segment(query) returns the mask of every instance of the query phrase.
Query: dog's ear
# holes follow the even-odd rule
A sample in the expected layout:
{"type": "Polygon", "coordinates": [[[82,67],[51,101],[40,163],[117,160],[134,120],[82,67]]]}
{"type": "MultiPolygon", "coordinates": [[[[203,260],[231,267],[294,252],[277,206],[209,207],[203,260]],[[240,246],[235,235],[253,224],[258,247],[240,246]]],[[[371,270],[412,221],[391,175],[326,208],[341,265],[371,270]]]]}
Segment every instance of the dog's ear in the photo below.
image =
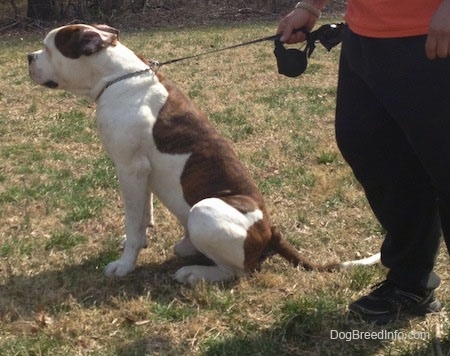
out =
{"type": "Polygon", "coordinates": [[[120,39],[119,38],[119,30],[116,29],[105,24],[95,24],[91,26],[93,26],[101,31],[109,33],[116,35],[116,40],[120,39]]]}
{"type": "Polygon", "coordinates": [[[72,26],[68,26],[63,28],[58,31],[55,37],[55,44],[58,50],[66,57],[76,59],[84,55],[89,56],[111,45],[116,45],[118,38],[118,31],[114,32],[105,31],[103,30],[95,31],[86,27],[74,25],[72,26]]]}

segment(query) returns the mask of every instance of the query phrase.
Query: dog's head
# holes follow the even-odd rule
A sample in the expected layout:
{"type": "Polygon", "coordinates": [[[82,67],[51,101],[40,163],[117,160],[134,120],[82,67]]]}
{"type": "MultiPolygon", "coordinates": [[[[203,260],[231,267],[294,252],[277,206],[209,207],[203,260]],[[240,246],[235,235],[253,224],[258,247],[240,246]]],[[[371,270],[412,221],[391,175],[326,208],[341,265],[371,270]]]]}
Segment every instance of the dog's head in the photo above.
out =
{"type": "Polygon", "coordinates": [[[79,24],[64,26],[50,31],[44,40],[44,49],[28,54],[29,72],[32,79],[39,84],[52,88],[64,89],[77,94],[87,94],[92,88],[103,74],[99,68],[106,65],[105,60],[102,55],[108,56],[106,49],[118,45],[118,30],[105,25],[88,25],[79,24]]]}

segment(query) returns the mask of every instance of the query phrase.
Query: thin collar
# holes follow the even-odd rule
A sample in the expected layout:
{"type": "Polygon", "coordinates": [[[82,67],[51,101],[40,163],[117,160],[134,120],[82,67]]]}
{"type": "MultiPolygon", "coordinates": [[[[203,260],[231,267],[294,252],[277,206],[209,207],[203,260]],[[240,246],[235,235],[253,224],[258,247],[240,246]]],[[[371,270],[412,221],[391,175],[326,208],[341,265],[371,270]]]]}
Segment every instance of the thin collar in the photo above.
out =
{"type": "Polygon", "coordinates": [[[125,80],[148,72],[152,69],[148,68],[146,68],[146,69],[126,74],[119,77],[113,80],[108,82],[99,93],[96,98],[95,101],[96,103],[98,100],[107,88],[108,88],[112,85],[123,80],[125,80]]]}

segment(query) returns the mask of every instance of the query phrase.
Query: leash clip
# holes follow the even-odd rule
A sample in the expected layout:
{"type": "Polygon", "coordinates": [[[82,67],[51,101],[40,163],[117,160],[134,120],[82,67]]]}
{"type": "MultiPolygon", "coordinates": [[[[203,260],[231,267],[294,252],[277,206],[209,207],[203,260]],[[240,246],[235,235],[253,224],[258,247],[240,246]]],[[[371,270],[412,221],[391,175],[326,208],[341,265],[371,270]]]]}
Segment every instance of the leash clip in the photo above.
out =
{"type": "Polygon", "coordinates": [[[156,60],[148,60],[150,69],[156,74],[162,66],[162,65],[163,64],[156,60]]]}

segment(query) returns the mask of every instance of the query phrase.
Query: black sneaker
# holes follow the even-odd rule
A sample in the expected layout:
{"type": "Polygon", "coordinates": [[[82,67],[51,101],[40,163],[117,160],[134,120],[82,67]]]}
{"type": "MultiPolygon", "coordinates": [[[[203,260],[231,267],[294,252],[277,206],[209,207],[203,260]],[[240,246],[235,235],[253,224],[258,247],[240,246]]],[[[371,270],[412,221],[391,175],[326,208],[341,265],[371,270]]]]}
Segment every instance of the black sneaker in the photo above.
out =
{"type": "Polygon", "coordinates": [[[422,316],[428,313],[439,312],[441,309],[441,303],[435,297],[434,290],[410,291],[403,290],[388,281],[384,281],[374,286],[371,293],[357,300],[349,305],[349,311],[351,315],[358,316],[365,321],[372,322],[378,325],[383,325],[398,319],[401,313],[407,313],[415,315],[422,316]]]}

